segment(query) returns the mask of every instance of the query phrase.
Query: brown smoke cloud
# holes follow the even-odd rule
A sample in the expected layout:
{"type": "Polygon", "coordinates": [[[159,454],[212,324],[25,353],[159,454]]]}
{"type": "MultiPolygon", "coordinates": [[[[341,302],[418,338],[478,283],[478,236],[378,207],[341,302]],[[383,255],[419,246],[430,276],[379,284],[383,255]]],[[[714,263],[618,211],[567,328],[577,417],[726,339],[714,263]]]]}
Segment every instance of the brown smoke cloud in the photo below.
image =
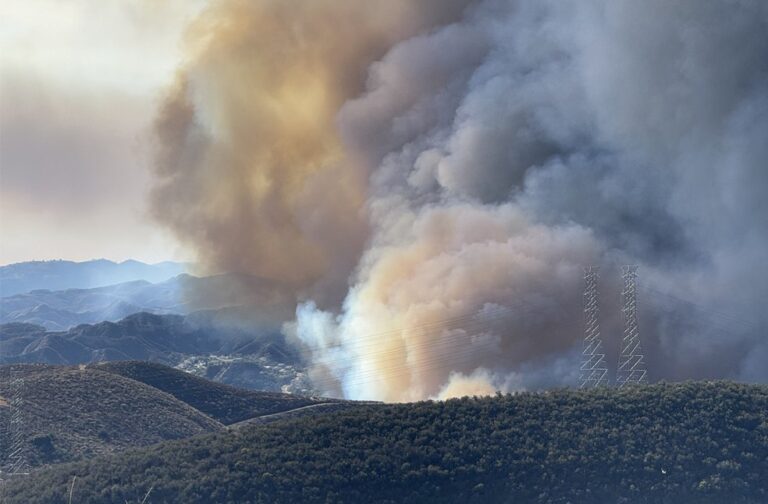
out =
{"type": "Polygon", "coordinates": [[[344,153],[334,121],[340,105],[363,90],[368,66],[399,40],[455,18],[467,2],[460,0],[411,2],[404,0],[371,3],[352,0],[252,1],[226,0],[214,2],[188,31],[189,62],[179,73],[177,84],[163,102],[156,124],[158,142],[156,161],[157,183],[152,195],[152,209],[155,217],[195,250],[206,272],[238,272],[275,282],[297,297],[311,296],[322,304],[338,304],[346,291],[347,278],[356,263],[367,235],[365,209],[367,174],[344,153]]]}

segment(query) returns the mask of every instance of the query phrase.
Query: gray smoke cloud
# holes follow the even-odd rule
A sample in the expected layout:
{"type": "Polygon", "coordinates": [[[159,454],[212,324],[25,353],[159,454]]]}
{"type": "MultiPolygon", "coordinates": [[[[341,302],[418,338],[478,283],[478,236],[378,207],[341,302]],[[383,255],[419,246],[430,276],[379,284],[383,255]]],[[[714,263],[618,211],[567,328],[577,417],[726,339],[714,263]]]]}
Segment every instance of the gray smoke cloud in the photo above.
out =
{"type": "Polygon", "coordinates": [[[768,316],[760,306],[768,296],[768,62],[768,4],[748,1],[483,1],[472,2],[459,16],[398,40],[368,63],[364,87],[338,101],[335,119],[345,167],[364,180],[365,237],[342,305],[317,307],[312,295],[304,297],[286,331],[309,349],[315,365],[314,380],[328,392],[355,398],[408,400],[577,383],[582,323],[582,265],[603,265],[603,320],[609,363],[615,361],[621,329],[618,264],[635,263],[641,267],[640,326],[651,380],[722,377],[754,381],[768,381],[768,316]]]}

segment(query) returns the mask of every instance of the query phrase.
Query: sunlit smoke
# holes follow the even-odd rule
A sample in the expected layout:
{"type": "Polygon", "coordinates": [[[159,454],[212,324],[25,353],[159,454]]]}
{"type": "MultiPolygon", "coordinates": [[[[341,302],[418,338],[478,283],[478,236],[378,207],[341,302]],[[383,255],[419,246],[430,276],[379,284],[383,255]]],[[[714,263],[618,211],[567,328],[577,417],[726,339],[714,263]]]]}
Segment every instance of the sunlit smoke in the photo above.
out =
{"type": "Polygon", "coordinates": [[[373,5],[352,0],[307,0],[296,2],[265,0],[254,2],[232,0],[214,2],[191,28],[187,37],[191,62],[179,72],[177,84],[163,103],[157,121],[156,185],[151,202],[154,215],[197,251],[201,263],[208,271],[244,273],[280,283],[298,296],[310,295],[322,303],[340,302],[366,237],[365,201],[367,173],[350,161],[341,146],[335,122],[338,110],[346,100],[362,92],[368,66],[399,40],[458,15],[464,2],[456,0],[445,2],[429,1],[414,3],[400,0],[373,5]]]}

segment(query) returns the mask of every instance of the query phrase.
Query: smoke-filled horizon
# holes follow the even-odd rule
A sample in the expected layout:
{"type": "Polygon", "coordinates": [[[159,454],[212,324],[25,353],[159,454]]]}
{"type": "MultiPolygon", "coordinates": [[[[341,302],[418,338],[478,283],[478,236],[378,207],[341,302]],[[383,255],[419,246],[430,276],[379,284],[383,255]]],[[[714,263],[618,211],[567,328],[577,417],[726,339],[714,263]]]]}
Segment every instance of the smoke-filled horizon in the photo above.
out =
{"type": "Polygon", "coordinates": [[[352,0],[256,1],[222,0],[213,3],[187,31],[188,59],[161,107],[156,124],[157,151],[152,206],[155,217],[192,248],[209,271],[246,273],[266,280],[296,305],[296,319],[285,324],[285,333],[312,352],[314,378],[324,391],[348,397],[397,401],[576,384],[581,346],[583,265],[603,265],[603,324],[611,364],[621,332],[618,264],[640,265],[640,330],[651,379],[722,378],[768,382],[768,315],[760,308],[768,294],[768,5],[754,1],[551,1],[467,0],[369,3],[352,0]]]}

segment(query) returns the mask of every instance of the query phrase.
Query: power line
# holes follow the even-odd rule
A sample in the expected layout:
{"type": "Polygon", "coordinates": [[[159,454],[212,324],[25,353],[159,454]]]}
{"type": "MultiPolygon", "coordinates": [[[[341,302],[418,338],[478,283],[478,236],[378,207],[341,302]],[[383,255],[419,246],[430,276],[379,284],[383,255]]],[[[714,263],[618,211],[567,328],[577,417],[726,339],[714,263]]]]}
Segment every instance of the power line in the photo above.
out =
{"type": "MultiPolygon", "coordinates": [[[[665,302],[672,302],[686,306],[690,309],[701,313],[710,318],[709,323],[715,324],[722,323],[721,329],[726,328],[729,333],[733,333],[733,326],[737,326],[746,331],[757,331],[760,327],[760,322],[752,320],[746,320],[744,315],[718,310],[690,300],[684,299],[666,292],[646,286],[640,285],[638,290],[651,294],[655,299],[663,298],[665,302]],[[718,318],[719,322],[712,320],[718,318]]],[[[671,309],[663,309],[664,313],[670,313],[671,309]]]]}

